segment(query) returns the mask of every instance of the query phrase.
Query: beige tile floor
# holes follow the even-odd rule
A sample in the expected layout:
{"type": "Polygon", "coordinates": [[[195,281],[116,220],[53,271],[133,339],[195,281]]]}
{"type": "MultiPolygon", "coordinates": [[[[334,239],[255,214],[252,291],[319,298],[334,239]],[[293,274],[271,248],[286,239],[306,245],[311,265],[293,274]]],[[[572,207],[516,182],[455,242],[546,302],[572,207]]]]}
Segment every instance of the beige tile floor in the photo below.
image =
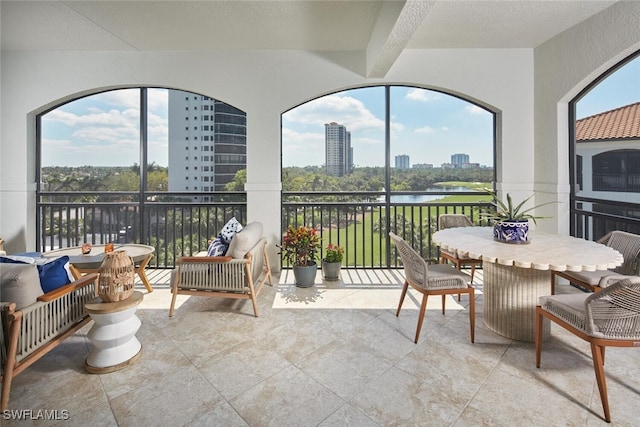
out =
{"type": "MultiPolygon", "coordinates": [[[[487,329],[482,322],[481,270],[478,281],[476,343],[470,344],[467,301],[448,300],[446,315],[442,316],[437,298],[428,310],[419,344],[412,343],[417,320],[417,300],[408,297],[399,318],[394,315],[403,279],[401,270],[343,270],[341,282],[322,282],[321,276],[311,290],[294,287],[290,271],[277,276],[273,288],[266,285],[259,299],[260,317],[254,319],[249,301],[179,296],[175,317],[167,317],[170,300],[167,270],[152,270],[148,273],[156,291],[147,295],[137,314],[143,323],[137,335],[144,348],[140,360],[124,370],[100,375],[85,374],[84,361],[90,349],[85,328],[15,379],[9,408],[38,414],[38,410],[57,411],[62,421],[14,421],[4,412],[1,425],[182,426],[478,426],[585,426],[605,425],[587,344],[552,325],[552,338],[544,346],[541,370],[535,368],[533,344],[504,339],[487,329]]],[[[640,426],[640,349],[608,349],[606,371],[614,426],[640,426]]],[[[559,286],[559,292],[578,292],[569,286],[559,286]]]]}

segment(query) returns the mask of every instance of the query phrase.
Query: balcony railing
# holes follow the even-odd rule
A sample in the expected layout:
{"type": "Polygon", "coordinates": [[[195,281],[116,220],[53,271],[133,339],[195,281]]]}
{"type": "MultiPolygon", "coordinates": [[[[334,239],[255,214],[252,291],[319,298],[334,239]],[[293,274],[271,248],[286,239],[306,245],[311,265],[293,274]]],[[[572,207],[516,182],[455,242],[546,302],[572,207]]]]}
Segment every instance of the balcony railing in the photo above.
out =
{"type": "Polygon", "coordinates": [[[228,219],[234,216],[241,222],[246,222],[246,194],[241,192],[226,192],[201,194],[187,193],[146,193],[142,199],[138,192],[64,192],[47,193],[41,192],[38,205],[39,219],[37,232],[40,237],[37,248],[41,251],[62,247],[78,246],[86,242],[93,244],[102,244],[110,242],[125,243],[141,243],[154,246],[155,254],[150,267],[173,268],[179,256],[192,255],[207,248],[208,239],[217,235],[228,219]]]}
{"type": "MultiPolygon", "coordinates": [[[[186,193],[165,193],[145,194],[143,202],[138,192],[85,192],[41,193],[38,205],[38,250],[43,251],[61,247],[79,246],[83,243],[102,244],[109,242],[150,244],[155,247],[155,255],[150,266],[160,268],[173,268],[177,259],[184,255],[192,255],[206,248],[208,240],[217,234],[229,218],[234,216],[241,222],[246,223],[246,195],[242,193],[207,193],[205,201],[202,194],[186,193]]],[[[303,224],[317,229],[322,239],[321,259],[328,243],[338,244],[345,247],[344,268],[396,268],[399,263],[387,232],[392,231],[404,238],[426,259],[436,259],[439,251],[432,241],[432,235],[437,229],[437,216],[446,213],[460,213],[469,216],[476,225],[488,225],[480,219],[480,212],[491,207],[490,203],[477,201],[478,192],[464,192],[394,193],[388,202],[382,192],[332,193],[310,192],[287,192],[282,195],[282,232],[290,225],[298,226],[303,224]],[[416,201],[395,201],[395,196],[471,196],[475,201],[450,203],[442,200],[416,201]]],[[[640,234],[640,205],[612,202],[596,199],[577,198],[572,201],[571,217],[572,235],[594,240],[612,230],[623,230],[640,234]]]]}
{"type": "Polygon", "coordinates": [[[472,192],[403,192],[393,193],[390,201],[386,201],[384,192],[329,193],[319,192],[283,192],[282,213],[283,217],[282,221],[283,227],[305,225],[318,229],[322,240],[322,250],[318,257],[323,258],[326,245],[330,243],[342,246],[345,250],[343,266],[347,268],[389,268],[399,266],[399,261],[389,240],[388,231],[392,231],[405,239],[426,259],[436,259],[439,251],[432,241],[432,235],[437,229],[438,215],[446,213],[458,213],[468,215],[475,224],[487,225],[480,220],[480,211],[491,207],[491,203],[478,201],[449,203],[437,200],[419,202],[393,201],[407,195],[414,198],[426,197],[467,196],[476,200],[484,193],[472,192]]]}

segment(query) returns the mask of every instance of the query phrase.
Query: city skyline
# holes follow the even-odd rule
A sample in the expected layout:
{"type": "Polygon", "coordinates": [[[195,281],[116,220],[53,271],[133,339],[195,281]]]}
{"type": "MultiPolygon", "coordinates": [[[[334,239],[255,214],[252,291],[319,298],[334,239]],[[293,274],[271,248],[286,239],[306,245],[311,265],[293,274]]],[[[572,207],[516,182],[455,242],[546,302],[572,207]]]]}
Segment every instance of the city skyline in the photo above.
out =
{"type": "MultiPolygon", "coordinates": [[[[45,114],[42,121],[42,166],[129,166],[140,163],[139,94],[138,89],[120,89],[75,100],[45,114]]],[[[440,165],[447,162],[451,153],[462,152],[469,154],[473,162],[489,166],[492,161],[492,115],[479,107],[443,93],[408,87],[393,87],[391,103],[391,157],[400,154],[409,154],[414,163],[440,165]]],[[[351,131],[355,166],[384,165],[384,116],[383,87],[372,87],[347,91],[318,98],[282,114],[282,152],[283,166],[323,165],[324,161],[324,124],[335,121],[344,124],[351,131]]],[[[611,75],[593,89],[577,103],[576,115],[578,119],[640,101],[640,56],[611,75]]],[[[166,89],[148,89],[148,162],[163,166],[168,166],[168,93],[166,89]]]]}

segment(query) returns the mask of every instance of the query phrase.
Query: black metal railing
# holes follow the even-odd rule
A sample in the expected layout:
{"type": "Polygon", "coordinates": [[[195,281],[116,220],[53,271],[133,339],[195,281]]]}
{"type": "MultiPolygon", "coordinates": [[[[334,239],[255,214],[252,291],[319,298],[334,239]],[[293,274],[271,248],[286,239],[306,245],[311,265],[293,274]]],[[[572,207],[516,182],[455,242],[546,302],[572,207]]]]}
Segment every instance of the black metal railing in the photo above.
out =
{"type": "Polygon", "coordinates": [[[488,202],[477,202],[478,197],[487,193],[469,192],[400,192],[391,194],[390,201],[385,200],[385,192],[343,192],[335,193],[313,192],[283,192],[282,213],[283,233],[289,225],[296,227],[304,225],[318,229],[322,240],[322,249],[318,258],[323,259],[326,245],[330,243],[342,246],[345,250],[343,264],[344,268],[383,268],[398,267],[399,260],[390,242],[388,231],[392,231],[402,237],[426,259],[437,259],[439,250],[432,241],[432,235],[437,229],[438,216],[445,213],[456,213],[468,215],[474,224],[486,225],[480,218],[481,209],[489,209],[493,206],[488,202]],[[413,198],[447,197],[451,195],[468,197],[477,201],[447,203],[441,200],[434,200],[409,202],[393,200],[397,197],[409,196],[413,198]]]}
{"type": "Polygon", "coordinates": [[[571,203],[571,235],[591,240],[596,240],[603,236],[610,231],[617,230],[625,231],[636,234],[640,234],[640,204],[625,202],[619,202],[581,197],[574,197],[571,203]]]}
{"type": "Polygon", "coordinates": [[[43,251],[63,247],[78,246],[86,242],[93,244],[115,243],[140,243],[155,246],[155,255],[150,266],[162,268],[172,268],[180,256],[191,255],[206,249],[208,240],[217,234],[229,218],[234,216],[241,222],[246,222],[246,194],[241,192],[197,193],[147,193],[141,202],[138,192],[63,192],[47,193],[41,192],[38,204],[39,219],[38,226],[38,250],[43,251]]]}

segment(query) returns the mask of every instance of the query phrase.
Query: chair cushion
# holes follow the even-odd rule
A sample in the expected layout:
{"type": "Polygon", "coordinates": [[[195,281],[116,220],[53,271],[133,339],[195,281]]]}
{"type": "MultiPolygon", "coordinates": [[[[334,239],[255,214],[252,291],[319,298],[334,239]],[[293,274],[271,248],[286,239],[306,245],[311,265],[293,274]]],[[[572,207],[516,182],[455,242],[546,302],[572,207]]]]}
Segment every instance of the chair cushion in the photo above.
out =
{"type": "Polygon", "coordinates": [[[468,282],[470,281],[470,277],[466,273],[461,272],[451,265],[447,264],[436,264],[428,266],[428,270],[427,289],[435,290],[438,289],[464,289],[468,288],[468,282]]]}
{"type": "Polygon", "coordinates": [[[620,280],[625,278],[626,276],[616,273],[610,270],[598,270],[596,271],[562,272],[566,275],[576,279],[577,282],[581,282],[593,286],[605,287],[620,280]]]}
{"type": "Polygon", "coordinates": [[[542,309],[552,314],[568,323],[576,328],[586,332],[586,308],[585,301],[592,293],[576,293],[574,294],[567,294],[543,296],[539,298],[539,303],[542,309]]]}
{"type": "Polygon", "coordinates": [[[0,293],[2,297],[2,301],[12,302],[16,303],[16,308],[21,309],[36,302],[38,297],[44,293],[40,285],[40,281],[37,267],[35,264],[13,263],[0,263],[0,293]]]}
{"type": "Polygon", "coordinates": [[[232,240],[227,251],[226,255],[232,256],[235,259],[242,259],[258,242],[262,238],[263,232],[263,225],[259,222],[251,222],[241,231],[236,234],[232,240]]]}

